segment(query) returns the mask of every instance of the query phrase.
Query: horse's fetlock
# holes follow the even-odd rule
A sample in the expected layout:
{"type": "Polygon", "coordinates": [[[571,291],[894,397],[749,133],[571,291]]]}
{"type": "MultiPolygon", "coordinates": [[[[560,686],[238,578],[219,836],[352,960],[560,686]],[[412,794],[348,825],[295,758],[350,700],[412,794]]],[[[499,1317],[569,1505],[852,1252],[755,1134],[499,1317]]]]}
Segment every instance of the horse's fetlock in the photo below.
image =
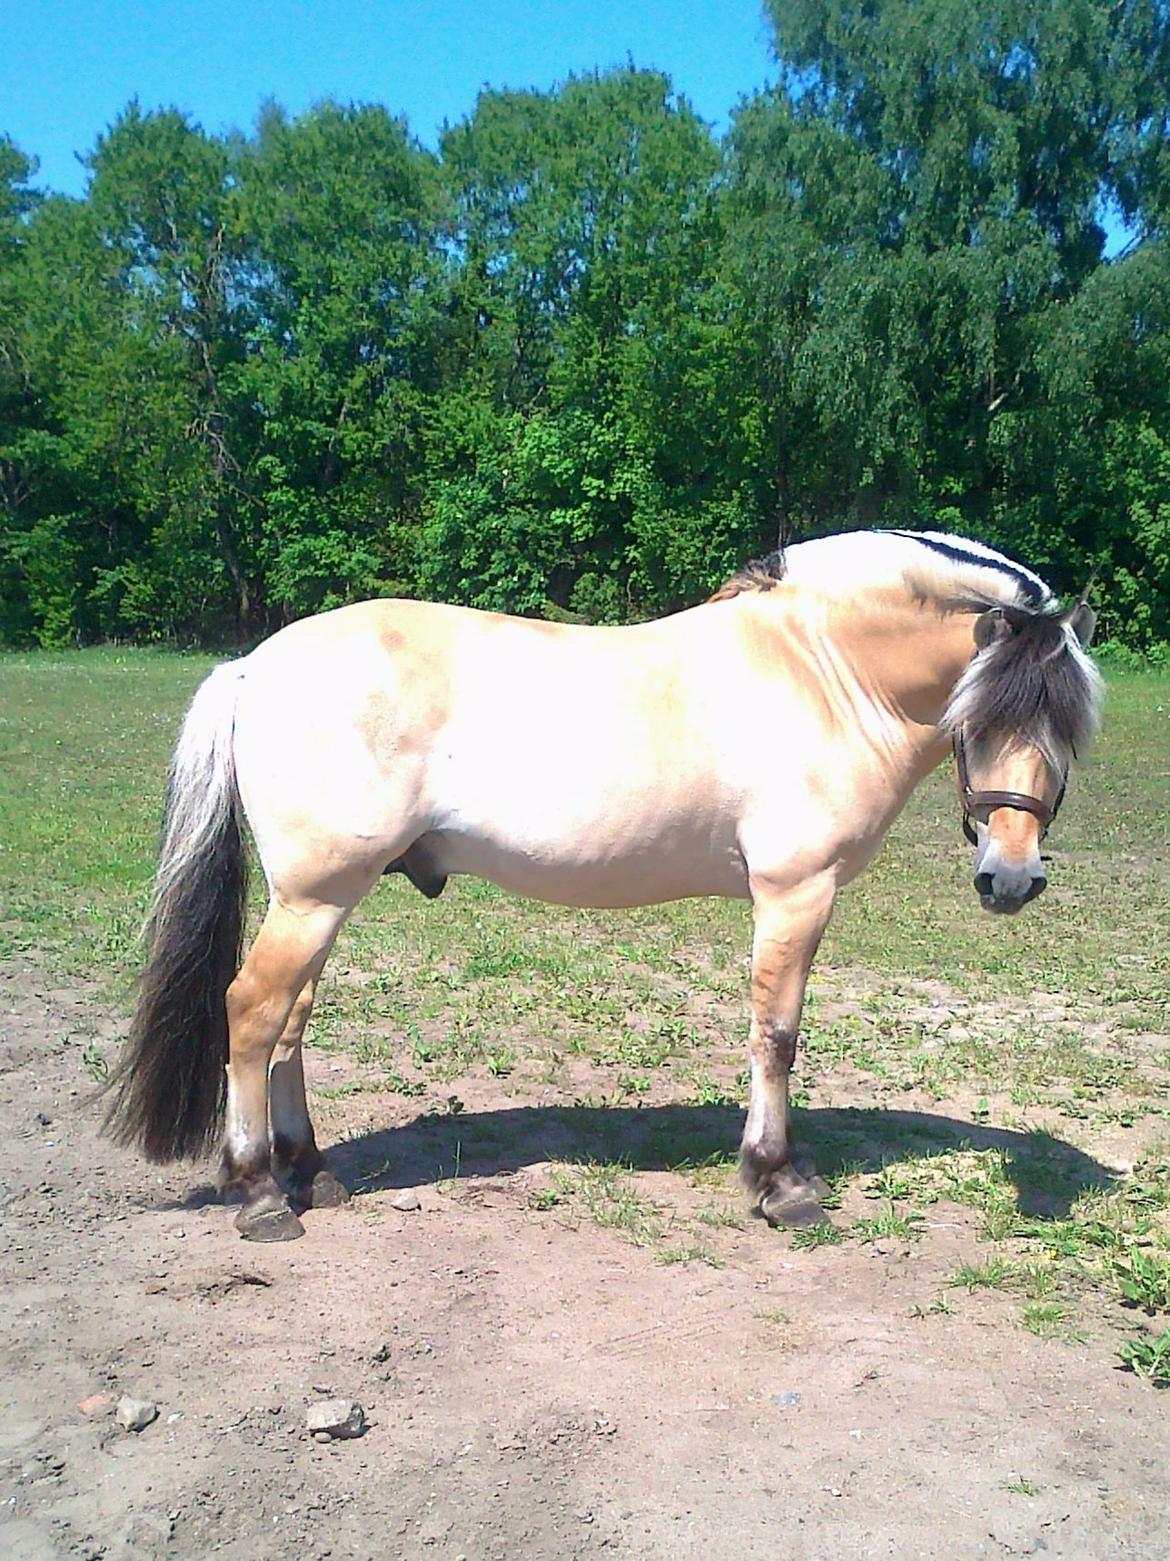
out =
{"type": "Polygon", "coordinates": [[[772,1141],[765,1140],[749,1144],[745,1142],[741,1144],[739,1160],[739,1172],[741,1180],[746,1189],[757,1201],[768,1192],[777,1173],[788,1164],[789,1153],[786,1143],[780,1140],[772,1141]]]}
{"type": "Polygon", "coordinates": [[[322,1167],[323,1161],[310,1126],[304,1137],[296,1139],[285,1133],[274,1133],[272,1139],[272,1158],[286,1169],[296,1180],[309,1182],[322,1167]]]}

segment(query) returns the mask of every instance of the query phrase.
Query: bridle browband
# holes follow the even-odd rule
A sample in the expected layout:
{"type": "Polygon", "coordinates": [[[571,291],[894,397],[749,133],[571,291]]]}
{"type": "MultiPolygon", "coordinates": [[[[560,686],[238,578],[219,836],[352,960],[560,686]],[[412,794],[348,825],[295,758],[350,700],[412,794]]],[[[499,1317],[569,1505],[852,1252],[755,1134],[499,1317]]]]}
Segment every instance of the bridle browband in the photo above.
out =
{"type": "Polygon", "coordinates": [[[1041,799],[1025,793],[1003,790],[976,791],[971,787],[962,733],[956,730],[953,736],[953,745],[959,794],[963,810],[962,827],[964,835],[970,844],[977,846],[979,842],[974,826],[975,821],[987,824],[991,812],[997,808],[1006,807],[1029,813],[1039,820],[1041,840],[1058,813],[1067,787],[1068,771],[1066,766],[1063,774],[1059,791],[1053,804],[1049,805],[1041,799]]]}

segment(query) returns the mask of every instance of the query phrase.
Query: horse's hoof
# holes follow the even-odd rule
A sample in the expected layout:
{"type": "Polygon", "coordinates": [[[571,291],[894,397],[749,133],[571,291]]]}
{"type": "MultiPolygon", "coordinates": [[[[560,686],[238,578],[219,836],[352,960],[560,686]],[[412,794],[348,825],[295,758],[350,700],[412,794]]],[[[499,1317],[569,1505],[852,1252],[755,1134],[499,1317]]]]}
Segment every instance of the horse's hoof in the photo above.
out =
{"type": "Polygon", "coordinates": [[[328,1169],[318,1170],[307,1190],[307,1205],[314,1209],[335,1208],[350,1202],[350,1192],[340,1180],[328,1169]]]}
{"type": "Polygon", "coordinates": [[[760,1213],[773,1228],[804,1228],[832,1223],[811,1190],[802,1190],[795,1193],[788,1191],[773,1191],[763,1198],[760,1205],[760,1213]]]}
{"type": "Polygon", "coordinates": [[[297,1215],[288,1207],[251,1212],[245,1207],[236,1217],[235,1226],[245,1240],[260,1242],[278,1242],[296,1240],[305,1234],[304,1227],[297,1215]]]}
{"type": "Polygon", "coordinates": [[[801,1185],[817,1199],[822,1199],[830,1193],[830,1188],[823,1178],[817,1174],[813,1158],[807,1150],[799,1148],[793,1152],[788,1170],[795,1173],[796,1181],[793,1185],[801,1185]]]}

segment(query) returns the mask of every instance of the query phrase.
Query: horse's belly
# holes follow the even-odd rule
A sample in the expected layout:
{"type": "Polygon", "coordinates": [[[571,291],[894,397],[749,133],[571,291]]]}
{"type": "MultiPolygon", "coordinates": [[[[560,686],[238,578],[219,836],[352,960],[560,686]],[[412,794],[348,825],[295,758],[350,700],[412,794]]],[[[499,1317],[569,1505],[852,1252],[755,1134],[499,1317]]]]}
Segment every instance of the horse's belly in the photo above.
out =
{"type": "Polygon", "coordinates": [[[572,844],[532,839],[504,839],[493,832],[443,830],[424,837],[427,857],[443,874],[470,874],[490,881],[511,892],[557,904],[597,908],[631,907],[696,896],[745,897],[748,891],[743,861],[732,839],[688,838],[685,830],[627,848],[591,848],[586,840],[572,844]]]}

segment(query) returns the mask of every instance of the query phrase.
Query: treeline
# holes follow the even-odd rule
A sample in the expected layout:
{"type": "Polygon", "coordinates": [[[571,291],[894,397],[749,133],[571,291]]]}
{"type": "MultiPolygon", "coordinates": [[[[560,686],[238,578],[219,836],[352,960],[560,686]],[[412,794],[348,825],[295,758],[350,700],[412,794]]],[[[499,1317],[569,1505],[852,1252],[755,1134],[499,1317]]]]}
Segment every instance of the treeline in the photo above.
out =
{"type": "Polygon", "coordinates": [[[419,594],[514,611],[617,622],[695,601],[738,563],[786,538],[874,524],[955,529],[999,545],[1071,591],[1096,567],[1108,635],[1145,651],[1170,641],[1170,6],[1160,0],[879,0],[769,0],[780,84],[741,105],[720,141],[660,74],[631,69],[570,80],[552,93],[487,91],[431,154],[383,108],[323,104],[297,119],[266,106],[252,135],[211,136],[179,112],[130,106],[94,146],[83,200],[38,193],[32,157],[0,139],[0,641],[51,645],[110,638],[243,643],[303,613],[374,594],[419,594]]]}

